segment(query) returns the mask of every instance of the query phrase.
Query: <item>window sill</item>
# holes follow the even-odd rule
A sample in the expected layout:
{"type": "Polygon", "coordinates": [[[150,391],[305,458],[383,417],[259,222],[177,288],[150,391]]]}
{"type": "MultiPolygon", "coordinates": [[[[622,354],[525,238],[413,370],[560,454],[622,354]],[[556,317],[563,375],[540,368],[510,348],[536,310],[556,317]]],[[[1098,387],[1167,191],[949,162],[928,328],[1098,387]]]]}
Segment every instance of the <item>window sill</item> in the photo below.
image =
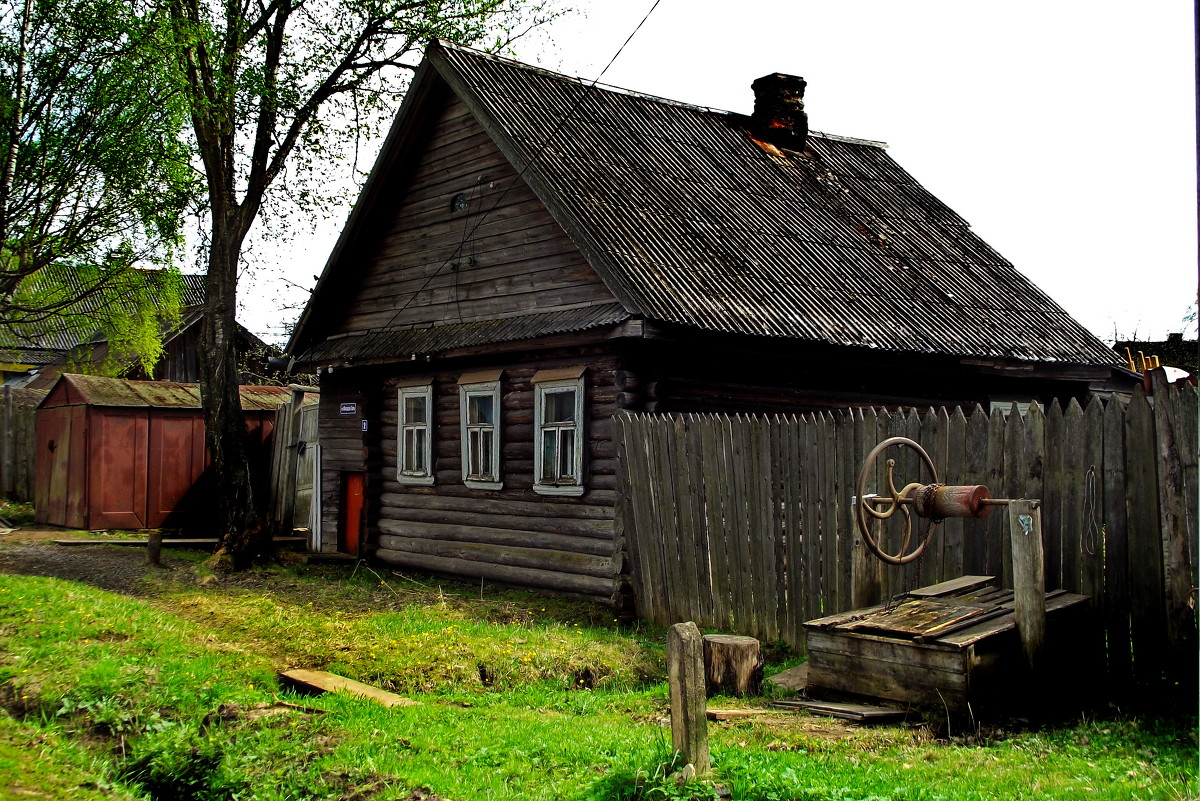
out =
{"type": "Polygon", "coordinates": [[[435,477],[431,475],[429,476],[412,476],[400,474],[396,478],[397,483],[409,485],[430,486],[434,485],[435,481],[435,477]]]}
{"type": "Polygon", "coordinates": [[[487,490],[501,490],[503,487],[503,482],[487,482],[464,479],[463,484],[470,489],[487,490]]]}
{"type": "Polygon", "coordinates": [[[584,494],[585,488],[581,485],[565,485],[561,486],[555,485],[544,485],[534,484],[533,489],[537,494],[546,495],[577,496],[584,494]]]}

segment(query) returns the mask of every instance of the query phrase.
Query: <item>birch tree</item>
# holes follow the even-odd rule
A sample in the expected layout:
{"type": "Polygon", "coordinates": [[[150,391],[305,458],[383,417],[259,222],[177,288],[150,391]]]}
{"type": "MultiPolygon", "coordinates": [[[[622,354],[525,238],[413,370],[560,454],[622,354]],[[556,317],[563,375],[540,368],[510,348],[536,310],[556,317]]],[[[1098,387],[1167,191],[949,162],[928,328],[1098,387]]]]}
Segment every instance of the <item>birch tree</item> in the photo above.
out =
{"type": "Polygon", "coordinates": [[[166,14],[140,14],[121,0],[24,1],[0,3],[0,343],[20,347],[53,333],[84,337],[98,330],[107,334],[112,348],[137,352],[145,364],[152,364],[160,351],[160,317],[179,303],[180,284],[170,271],[149,272],[141,267],[167,268],[180,241],[182,218],[195,186],[187,146],[178,136],[186,119],[176,101],[176,77],[162,69],[160,45],[169,28],[166,14]]]}

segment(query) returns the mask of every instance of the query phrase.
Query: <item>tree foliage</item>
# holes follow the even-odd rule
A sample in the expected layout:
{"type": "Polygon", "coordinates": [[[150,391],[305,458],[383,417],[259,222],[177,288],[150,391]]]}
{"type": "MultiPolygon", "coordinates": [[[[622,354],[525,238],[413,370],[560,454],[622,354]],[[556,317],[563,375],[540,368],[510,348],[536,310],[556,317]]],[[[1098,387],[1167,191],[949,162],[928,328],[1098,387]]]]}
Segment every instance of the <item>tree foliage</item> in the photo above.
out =
{"type": "Polygon", "coordinates": [[[438,37],[500,49],[555,14],[544,3],[513,0],[160,0],[171,17],[173,60],[184,82],[183,96],[191,121],[191,133],[207,194],[207,291],[201,365],[207,441],[223,507],[220,550],[241,567],[270,553],[270,537],[255,516],[238,404],[234,339],[237,278],[247,237],[272,198],[310,210],[321,207],[323,177],[362,136],[374,134],[397,106],[426,41],[438,37]]]}
{"type": "Polygon", "coordinates": [[[145,267],[169,268],[180,238],[183,215],[196,186],[187,146],[178,135],[187,121],[178,99],[176,75],[162,68],[161,45],[169,19],[166,14],[137,9],[125,0],[16,0],[0,6],[0,341],[16,346],[31,345],[53,333],[85,337],[100,329],[118,352],[136,352],[145,363],[160,353],[161,321],[178,307],[182,286],[172,272],[145,267]]]}

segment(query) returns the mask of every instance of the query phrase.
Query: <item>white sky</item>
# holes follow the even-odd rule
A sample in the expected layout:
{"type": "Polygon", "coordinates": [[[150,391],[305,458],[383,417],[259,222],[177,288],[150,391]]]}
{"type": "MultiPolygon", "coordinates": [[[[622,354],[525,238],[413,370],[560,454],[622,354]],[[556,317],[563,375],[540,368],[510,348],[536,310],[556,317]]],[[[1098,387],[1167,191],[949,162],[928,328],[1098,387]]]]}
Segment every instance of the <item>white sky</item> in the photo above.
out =
{"type": "MultiPolygon", "coordinates": [[[[1192,4],[1178,0],[1118,4],[1104,0],[1007,0],[1003,3],[965,0],[748,0],[741,2],[664,0],[602,79],[605,83],[685,102],[743,113],[752,111],[751,81],[772,71],[801,75],[807,80],[806,109],[814,130],[889,142],[891,155],[922,184],[971,223],[975,231],[1101,338],[1161,339],[1178,330],[1197,293],[1195,132],[1192,4]]],[[[582,13],[557,22],[542,39],[520,42],[518,59],[589,79],[595,78],[653,4],[653,0],[575,0],[582,13]]],[[[352,197],[332,221],[242,282],[242,322],[268,340],[286,339],[277,324],[292,322],[300,312],[279,307],[303,302],[304,294],[287,283],[312,288],[348,212],[352,197]]]]}

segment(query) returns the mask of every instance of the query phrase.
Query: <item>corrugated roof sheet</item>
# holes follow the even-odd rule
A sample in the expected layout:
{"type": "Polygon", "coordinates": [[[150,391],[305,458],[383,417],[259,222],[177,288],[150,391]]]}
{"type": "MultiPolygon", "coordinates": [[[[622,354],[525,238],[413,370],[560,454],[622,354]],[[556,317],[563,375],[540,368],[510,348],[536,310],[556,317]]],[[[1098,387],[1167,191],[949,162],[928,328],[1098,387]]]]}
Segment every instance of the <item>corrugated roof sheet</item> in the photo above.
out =
{"type": "Polygon", "coordinates": [[[724,332],[794,338],[892,351],[1101,364],[1115,364],[1114,353],[972,232],[966,222],[917,183],[879,144],[813,133],[806,154],[761,146],[748,134],[746,117],[602,87],[587,89],[579,80],[440,42],[429,50],[439,68],[467,85],[471,103],[495,122],[494,134],[529,168],[525,177],[563,225],[588,241],[579,243],[616,295],[633,311],[653,319],[724,332]]]}
{"type": "MultiPolygon", "coordinates": [[[[14,361],[30,364],[48,364],[60,360],[64,353],[89,342],[102,341],[104,337],[93,331],[82,334],[77,330],[70,330],[57,325],[58,318],[52,317],[40,323],[19,325],[14,329],[0,328],[0,360],[14,361]]],[[[182,274],[181,278],[183,286],[182,304],[184,308],[203,306],[206,293],[206,276],[201,274],[182,274]]],[[[84,314],[96,308],[95,301],[85,299],[70,311],[74,314],[84,314]]]]}
{"type": "MultiPolygon", "coordinates": [[[[201,408],[201,398],[198,384],[160,381],[141,381],[76,374],[63,374],[55,384],[67,382],[83,402],[90,405],[116,407],[201,408]]],[[[271,386],[240,386],[242,410],[274,410],[291,398],[291,390],[285,387],[271,386]]]]}
{"type": "Polygon", "coordinates": [[[568,310],[436,326],[428,328],[395,329],[358,335],[348,335],[329,338],[301,356],[301,361],[350,360],[354,361],[385,360],[403,360],[413,354],[428,354],[487,344],[525,340],[553,334],[581,331],[622,322],[632,315],[620,304],[604,304],[568,310]]]}

